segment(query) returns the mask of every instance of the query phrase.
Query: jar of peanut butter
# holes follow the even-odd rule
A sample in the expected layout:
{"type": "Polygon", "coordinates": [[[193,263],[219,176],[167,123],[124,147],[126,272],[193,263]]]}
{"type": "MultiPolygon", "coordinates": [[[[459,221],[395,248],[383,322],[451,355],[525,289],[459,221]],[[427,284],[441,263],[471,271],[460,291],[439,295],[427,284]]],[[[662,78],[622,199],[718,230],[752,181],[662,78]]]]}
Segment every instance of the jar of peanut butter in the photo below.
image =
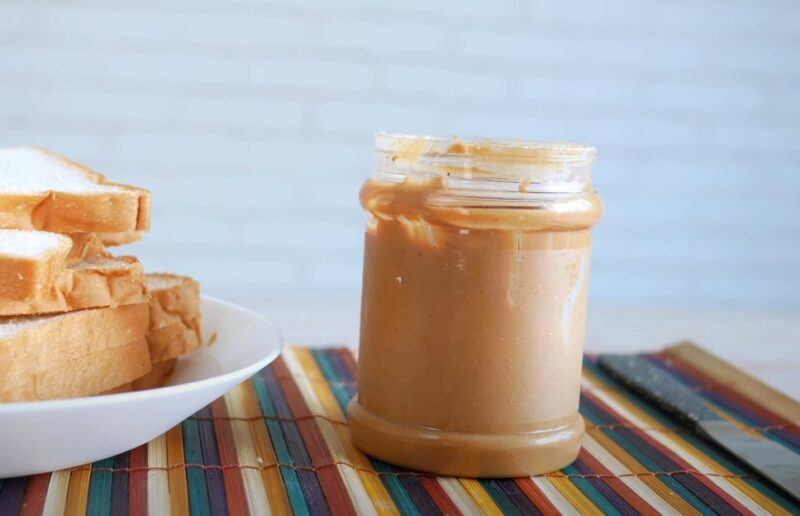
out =
{"type": "Polygon", "coordinates": [[[377,169],[361,190],[361,202],[367,213],[357,397],[350,403],[349,414],[353,442],[364,451],[387,462],[438,474],[473,477],[527,476],[557,470],[571,463],[578,454],[585,426],[578,412],[584,332],[590,267],[591,229],[602,213],[601,201],[592,188],[590,174],[595,152],[593,147],[571,144],[425,137],[378,134],[376,141],[377,169]]]}

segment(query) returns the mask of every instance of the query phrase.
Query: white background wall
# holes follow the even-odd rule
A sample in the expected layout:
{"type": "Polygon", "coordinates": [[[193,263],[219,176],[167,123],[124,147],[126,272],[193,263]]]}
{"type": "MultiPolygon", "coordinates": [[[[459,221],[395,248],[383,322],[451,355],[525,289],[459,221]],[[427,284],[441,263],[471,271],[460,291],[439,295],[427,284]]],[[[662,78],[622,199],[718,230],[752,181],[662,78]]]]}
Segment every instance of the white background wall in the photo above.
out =
{"type": "Polygon", "coordinates": [[[794,0],[534,1],[310,0],[3,0],[0,4],[0,144],[37,143],[82,160],[114,179],[148,187],[154,196],[153,230],[145,242],[132,248],[150,268],[182,271],[202,279],[208,292],[235,297],[313,293],[357,293],[360,284],[362,215],[356,199],[359,184],[371,171],[371,135],[375,130],[570,140],[595,144],[600,150],[595,182],[607,205],[607,215],[597,231],[592,289],[595,300],[622,303],[795,310],[800,308],[800,4],[794,0]]]}

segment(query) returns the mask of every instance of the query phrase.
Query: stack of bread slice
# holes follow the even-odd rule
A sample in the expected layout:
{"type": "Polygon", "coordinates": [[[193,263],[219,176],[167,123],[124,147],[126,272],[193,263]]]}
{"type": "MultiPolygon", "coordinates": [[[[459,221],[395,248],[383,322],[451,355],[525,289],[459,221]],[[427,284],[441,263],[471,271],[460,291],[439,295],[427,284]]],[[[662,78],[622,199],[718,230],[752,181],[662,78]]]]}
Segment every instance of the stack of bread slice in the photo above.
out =
{"type": "Polygon", "coordinates": [[[108,182],[105,177],[54,153],[33,147],[0,148],[0,402],[58,399],[161,386],[169,377],[178,357],[201,346],[199,285],[193,279],[169,274],[145,274],[139,261],[134,256],[113,256],[107,248],[139,240],[150,227],[150,192],[139,188],[108,182]]]}

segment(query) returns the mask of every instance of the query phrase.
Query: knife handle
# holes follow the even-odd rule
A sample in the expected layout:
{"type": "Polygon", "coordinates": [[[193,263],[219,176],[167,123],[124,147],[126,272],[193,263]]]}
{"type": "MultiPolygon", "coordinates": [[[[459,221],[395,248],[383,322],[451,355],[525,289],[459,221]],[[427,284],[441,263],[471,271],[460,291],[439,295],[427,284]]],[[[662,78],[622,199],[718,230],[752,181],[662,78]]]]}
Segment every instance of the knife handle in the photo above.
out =
{"type": "Polygon", "coordinates": [[[696,426],[701,421],[709,421],[722,419],[719,415],[710,409],[700,397],[665,371],[640,355],[624,355],[604,354],[599,357],[599,366],[611,376],[625,385],[633,391],[654,402],[660,407],[686,423],[696,426]]]}

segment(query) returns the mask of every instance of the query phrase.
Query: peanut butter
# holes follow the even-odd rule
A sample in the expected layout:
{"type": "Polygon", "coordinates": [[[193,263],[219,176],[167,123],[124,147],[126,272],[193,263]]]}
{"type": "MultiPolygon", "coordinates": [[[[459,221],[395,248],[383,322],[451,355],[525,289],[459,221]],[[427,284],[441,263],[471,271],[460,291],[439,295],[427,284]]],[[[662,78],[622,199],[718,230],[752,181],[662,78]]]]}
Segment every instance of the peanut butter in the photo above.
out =
{"type": "Polygon", "coordinates": [[[561,144],[528,144],[524,142],[463,142],[439,139],[379,136],[378,171],[361,189],[361,202],[368,214],[365,246],[358,393],[349,410],[354,443],[366,452],[392,463],[441,474],[477,477],[501,477],[530,475],[558,469],[574,461],[584,432],[578,405],[590,263],[591,227],[600,217],[602,203],[590,187],[589,168],[594,152],[592,148],[561,144]]]}

